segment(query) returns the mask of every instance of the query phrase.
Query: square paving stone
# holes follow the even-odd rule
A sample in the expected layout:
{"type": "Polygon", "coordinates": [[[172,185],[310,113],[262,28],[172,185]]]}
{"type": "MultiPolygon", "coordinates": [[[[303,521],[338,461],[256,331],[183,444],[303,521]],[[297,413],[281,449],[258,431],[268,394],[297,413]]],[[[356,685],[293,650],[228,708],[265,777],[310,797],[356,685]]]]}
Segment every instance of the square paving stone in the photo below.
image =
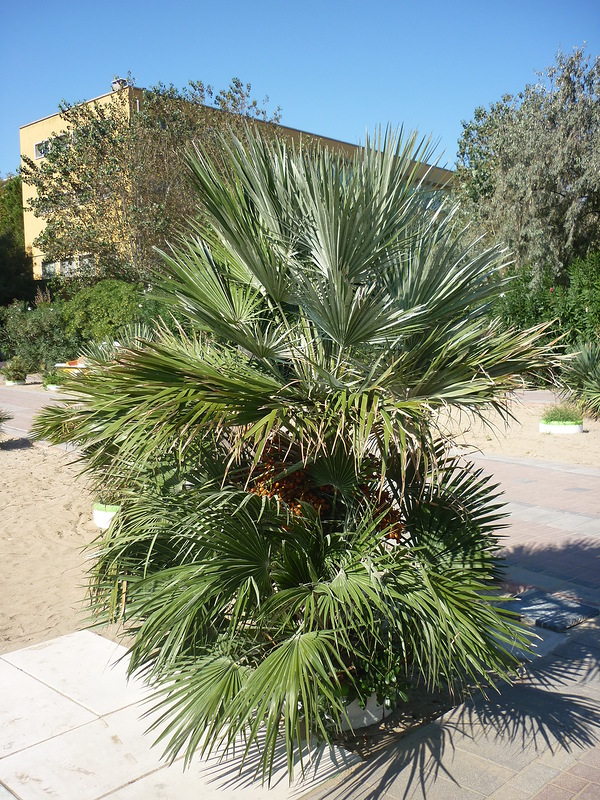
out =
{"type": "Polygon", "coordinates": [[[549,594],[536,590],[531,590],[516,597],[507,607],[520,614],[521,618],[527,622],[536,626],[558,632],[562,632],[588,619],[595,617],[600,613],[599,609],[574,599],[562,597],[556,594],[549,594]]]}
{"type": "Polygon", "coordinates": [[[2,658],[10,664],[99,716],[116,711],[124,707],[138,703],[148,697],[149,693],[140,680],[127,678],[126,648],[88,630],[83,630],[7,654],[2,658]]]}
{"type": "Polygon", "coordinates": [[[0,659],[0,761],[6,756],[43,741],[80,727],[96,719],[94,714],[80,705],[15,667],[0,659]]]}

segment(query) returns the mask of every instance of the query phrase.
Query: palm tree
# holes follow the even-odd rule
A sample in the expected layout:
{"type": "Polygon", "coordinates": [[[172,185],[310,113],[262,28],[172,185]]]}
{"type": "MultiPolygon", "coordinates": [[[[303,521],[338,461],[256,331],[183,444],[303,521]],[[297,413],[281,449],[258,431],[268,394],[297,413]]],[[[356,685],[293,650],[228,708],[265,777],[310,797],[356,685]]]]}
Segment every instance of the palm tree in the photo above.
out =
{"type": "Polygon", "coordinates": [[[582,412],[596,418],[600,417],[600,341],[594,342],[579,342],[572,354],[564,361],[561,378],[563,389],[562,393],[565,399],[573,401],[579,406],[582,412]]]}
{"type": "Polygon", "coordinates": [[[112,364],[98,364],[71,384],[72,398],[63,408],[49,407],[37,420],[35,432],[55,442],[77,441],[86,467],[97,481],[118,486],[124,497],[122,511],[104,537],[92,578],[92,595],[102,620],[122,614],[133,637],[130,665],[156,687],[167,754],[207,752],[221,742],[231,746],[243,734],[247,753],[260,737],[263,777],[270,774],[278,737],[285,737],[289,769],[312,735],[329,741],[343,726],[346,698],[376,691],[381,699],[396,700],[414,678],[460,688],[496,673],[508,679],[516,663],[510,647],[524,636],[512,616],[497,605],[499,503],[495,487],[470,465],[451,457],[436,424],[437,414],[451,405],[478,414],[491,405],[503,412],[505,395],[548,358],[537,331],[506,331],[485,316],[490,303],[501,289],[502,249],[477,249],[455,225],[456,210],[429,193],[417,176],[430,154],[427,144],[392,133],[368,142],[352,161],[318,146],[295,147],[248,132],[247,142],[223,138],[228,178],[199,147],[189,158],[190,175],[202,201],[203,215],[165,256],[163,297],[185,328],[121,349],[112,364]]]}

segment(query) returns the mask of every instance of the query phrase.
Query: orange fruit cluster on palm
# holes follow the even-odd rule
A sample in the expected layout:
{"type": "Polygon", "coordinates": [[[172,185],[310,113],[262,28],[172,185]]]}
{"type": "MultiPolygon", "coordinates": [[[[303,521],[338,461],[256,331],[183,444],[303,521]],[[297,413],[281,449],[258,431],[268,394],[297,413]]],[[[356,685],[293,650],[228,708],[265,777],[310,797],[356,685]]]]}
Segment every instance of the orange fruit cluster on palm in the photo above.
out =
{"type": "Polygon", "coordinates": [[[325,490],[330,489],[330,495],[334,487],[316,487],[314,481],[305,469],[299,468],[286,474],[286,470],[290,468],[280,446],[274,444],[270,449],[266,450],[254,480],[250,487],[250,491],[260,496],[275,497],[286,504],[295,515],[299,516],[302,512],[302,503],[307,503],[311,505],[320,513],[327,513],[332,506],[325,490]]]}
{"type": "MultiPolygon", "coordinates": [[[[293,514],[298,516],[302,514],[302,504],[309,504],[323,516],[327,516],[338,503],[334,503],[337,490],[331,485],[317,486],[309,471],[303,468],[293,468],[293,471],[286,472],[298,463],[297,454],[291,455],[288,447],[276,440],[265,451],[249,490],[257,495],[277,499],[286,504],[293,514]]],[[[403,525],[400,512],[393,504],[392,498],[387,490],[380,490],[378,486],[379,465],[372,459],[367,465],[362,484],[356,487],[355,495],[358,500],[364,499],[369,505],[374,506],[374,516],[383,515],[377,526],[379,530],[385,533],[385,538],[400,541],[402,537],[403,525]]]]}

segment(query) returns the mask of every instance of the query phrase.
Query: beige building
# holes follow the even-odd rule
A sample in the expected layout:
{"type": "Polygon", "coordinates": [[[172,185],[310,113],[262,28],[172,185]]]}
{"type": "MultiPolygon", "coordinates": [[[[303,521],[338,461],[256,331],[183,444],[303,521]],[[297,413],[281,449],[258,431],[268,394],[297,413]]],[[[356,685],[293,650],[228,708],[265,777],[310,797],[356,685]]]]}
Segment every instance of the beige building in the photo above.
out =
{"type": "MultiPolygon", "coordinates": [[[[68,274],[77,270],[81,256],[70,262],[45,263],[43,253],[34,243],[45,227],[44,218],[36,217],[30,207],[30,201],[35,195],[35,189],[24,182],[22,186],[24,213],[24,235],[26,251],[33,259],[33,275],[36,280],[57,273],[68,274]]],[[[35,163],[43,159],[51,136],[68,135],[66,123],[60,112],[25,125],[20,128],[20,157],[27,156],[35,163]]],[[[130,114],[139,109],[142,96],[142,90],[125,85],[125,81],[114,80],[112,91],[86,102],[90,104],[106,105],[117,97],[122,101],[126,112],[130,114]]]]}
{"type": "MultiPolygon", "coordinates": [[[[45,227],[44,218],[36,217],[30,207],[30,201],[35,195],[35,189],[31,186],[23,183],[24,228],[25,246],[28,253],[33,259],[33,270],[34,278],[39,279],[57,273],[68,274],[77,271],[85,255],[77,256],[73,261],[47,263],[44,259],[44,254],[34,243],[45,227]]],[[[59,112],[26,125],[20,128],[20,148],[21,156],[27,156],[34,162],[43,160],[51,136],[68,135],[66,123],[59,112]]],[[[117,79],[112,83],[113,91],[86,102],[104,105],[113,102],[116,96],[122,100],[126,113],[130,115],[139,109],[144,91],[127,85],[124,80],[117,79]]],[[[307,135],[318,140],[330,148],[345,151],[351,158],[358,147],[351,144],[282,126],[281,130],[296,142],[307,135]]],[[[440,189],[447,185],[453,173],[445,168],[422,166],[420,178],[428,171],[426,183],[433,189],[440,189]]]]}

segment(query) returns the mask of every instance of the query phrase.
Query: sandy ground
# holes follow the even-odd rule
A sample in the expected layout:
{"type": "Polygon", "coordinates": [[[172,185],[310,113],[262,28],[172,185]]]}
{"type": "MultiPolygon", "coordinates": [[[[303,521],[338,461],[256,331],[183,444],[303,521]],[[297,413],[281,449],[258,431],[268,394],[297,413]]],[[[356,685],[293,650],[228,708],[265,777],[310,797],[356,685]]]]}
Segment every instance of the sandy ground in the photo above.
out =
{"type": "Polygon", "coordinates": [[[542,411],[554,401],[549,392],[539,392],[533,396],[541,398],[532,401],[531,395],[524,400],[515,398],[507,407],[514,418],[506,422],[495,412],[487,415],[484,422],[463,416],[447,422],[447,430],[452,432],[457,446],[465,452],[480,452],[484,454],[595,467],[600,467],[600,421],[584,418],[583,434],[571,435],[540,434],[538,428],[542,411]]]}
{"type": "Polygon", "coordinates": [[[76,479],[77,467],[73,465],[73,455],[58,449],[32,445],[25,439],[1,436],[0,444],[0,654],[71,632],[86,626],[85,607],[86,561],[81,548],[93,539],[99,531],[91,521],[92,500],[82,481],[76,479]]]}
{"type": "MultiPolygon", "coordinates": [[[[92,500],[82,480],[77,478],[78,467],[73,464],[74,457],[59,449],[30,444],[27,439],[0,435],[0,652],[6,652],[71,632],[87,625],[86,606],[86,562],[82,547],[93,540],[98,532],[91,520],[92,500]]],[[[538,433],[538,420],[544,404],[529,397],[527,404],[512,403],[511,409],[516,419],[507,427],[496,417],[493,429],[477,423],[461,440],[466,448],[478,449],[489,454],[600,467],[600,422],[585,420],[584,435],[556,436],[538,433]]]]}

